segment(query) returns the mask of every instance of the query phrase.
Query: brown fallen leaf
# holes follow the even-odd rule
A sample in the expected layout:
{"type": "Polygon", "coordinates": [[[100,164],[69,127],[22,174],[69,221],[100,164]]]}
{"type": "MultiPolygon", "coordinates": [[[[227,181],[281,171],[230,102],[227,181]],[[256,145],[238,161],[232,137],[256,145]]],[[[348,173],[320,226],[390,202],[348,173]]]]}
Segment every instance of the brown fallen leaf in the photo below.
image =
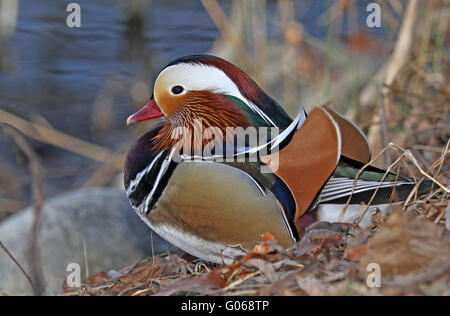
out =
{"type": "Polygon", "coordinates": [[[316,278],[309,276],[303,276],[300,274],[296,274],[295,277],[296,282],[298,287],[308,295],[311,296],[323,296],[327,294],[324,286],[323,283],[316,278]]]}
{"type": "Polygon", "coordinates": [[[377,227],[381,227],[384,223],[385,222],[385,218],[382,216],[381,211],[379,208],[377,208],[375,213],[373,214],[371,219],[373,224],[377,227]]]}
{"type": "Polygon", "coordinates": [[[187,279],[183,279],[176,282],[172,285],[153,295],[156,296],[169,296],[177,292],[182,291],[188,291],[198,293],[204,293],[209,291],[213,289],[223,288],[226,284],[226,280],[223,275],[224,271],[225,268],[215,269],[200,277],[187,279]]]}
{"type": "Polygon", "coordinates": [[[450,239],[443,236],[443,228],[435,225],[419,217],[404,213],[401,209],[397,209],[388,219],[379,232],[375,233],[369,242],[369,251],[361,260],[358,267],[364,272],[368,264],[372,263],[376,263],[380,265],[382,275],[391,275],[398,274],[402,275],[422,272],[435,261],[440,260],[450,254],[450,239]]]}
{"type": "Polygon", "coordinates": [[[295,255],[299,257],[307,254],[313,256],[321,250],[327,251],[336,246],[344,243],[343,236],[342,227],[338,224],[332,224],[324,222],[320,222],[311,226],[306,232],[304,236],[297,246],[295,250],[295,255]]]}
{"type": "Polygon", "coordinates": [[[366,255],[368,255],[367,254],[369,250],[369,247],[366,243],[365,245],[361,245],[361,246],[350,249],[348,249],[346,254],[346,258],[351,261],[358,261],[366,255]]]}
{"type": "Polygon", "coordinates": [[[159,266],[153,267],[153,265],[145,265],[145,266],[141,268],[135,272],[132,273],[124,276],[119,277],[118,280],[122,283],[133,283],[131,282],[145,283],[150,278],[154,278],[158,277],[162,274],[163,268],[159,266]]]}
{"type": "Polygon", "coordinates": [[[97,285],[109,282],[110,280],[107,276],[105,272],[102,271],[94,274],[88,277],[83,283],[83,284],[90,285],[97,285]]]}
{"type": "Polygon", "coordinates": [[[348,239],[348,243],[345,252],[344,258],[350,261],[358,261],[367,254],[369,249],[368,246],[368,241],[372,234],[371,230],[359,230],[353,237],[348,239]]]}
{"type": "Polygon", "coordinates": [[[255,246],[253,250],[254,255],[255,254],[266,254],[274,251],[274,248],[269,244],[266,242],[270,242],[277,243],[277,242],[274,236],[267,232],[265,233],[260,235],[260,243],[256,245],[255,246]]]}
{"type": "Polygon", "coordinates": [[[260,259],[253,258],[253,259],[248,260],[245,264],[249,266],[254,267],[261,271],[267,278],[271,283],[275,282],[279,279],[278,278],[275,273],[274,265],[264,260],[260,259]]]}
{"type": "Polygon", "coordinates": [[[278,280],[265,286],[260,289],[259,290],[258,295],[262,296],[277,295],[294,295],[287,289],[293,286],[292,285],[295,281],[294,274],[296,273],[292,271],[287,273],[286,273],[278,280]]]}

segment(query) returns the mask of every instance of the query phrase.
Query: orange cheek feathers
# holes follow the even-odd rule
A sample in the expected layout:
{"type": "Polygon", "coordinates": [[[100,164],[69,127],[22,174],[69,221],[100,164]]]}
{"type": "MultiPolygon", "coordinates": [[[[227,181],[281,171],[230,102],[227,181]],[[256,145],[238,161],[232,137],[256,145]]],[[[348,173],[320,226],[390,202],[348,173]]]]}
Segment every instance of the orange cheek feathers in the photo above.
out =
{"type": "Polygon", "coordinates": [[[172,115],[182,109],[182,108],[185,104],[186,99],[186,95],[174,96],[167,92],[165,92],[160,94],[159,93],[157,101],[158,105],[164,114],[164,115],[168,117],[172,115]]]}

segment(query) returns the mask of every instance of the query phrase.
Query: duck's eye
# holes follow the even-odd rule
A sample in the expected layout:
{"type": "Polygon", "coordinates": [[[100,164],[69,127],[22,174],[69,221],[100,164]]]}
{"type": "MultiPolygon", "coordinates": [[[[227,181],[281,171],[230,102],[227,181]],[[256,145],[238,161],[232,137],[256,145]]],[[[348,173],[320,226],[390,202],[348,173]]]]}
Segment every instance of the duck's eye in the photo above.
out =
{"type": "Polygon", "coordinates": [[[172,86],[171,92],[172,90],[172,93],[176,95],[181,93],[185,90],[184,89],[182,86],[178,85],[177,85],[173,87],[172,86]]]}

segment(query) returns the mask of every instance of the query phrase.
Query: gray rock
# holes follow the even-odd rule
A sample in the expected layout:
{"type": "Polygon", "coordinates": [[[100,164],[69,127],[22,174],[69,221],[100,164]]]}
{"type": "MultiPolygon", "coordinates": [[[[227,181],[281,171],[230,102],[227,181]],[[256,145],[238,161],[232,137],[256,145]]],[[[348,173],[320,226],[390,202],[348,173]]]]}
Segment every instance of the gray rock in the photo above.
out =
{"type": "MultiPolygon", "coordinates": [[[[47,201],[43,211],[42,224],[38,244],[39,254],[45,281],[45,294],[51,295],[61,293],[63,281],[67,275],[66,269],[69,263],[78,263],[81,268],[81,279],[85,279],[85,259],[83,242],[86,244],[88,266],[90,274],[100,271],[119,270],[127,266],[132,265],[142,258],[151,255],[150,229],[141,221],[131,208],[124,192],[114,189],[92,189],[72,192],[47,201]]],[[[30,270],[26,259],[30,238],[30,228],[33,222],[33,208],[27,208],[8,218],[0,223],[0,239],[3,243],[22,265],[26,271],[30,270]]],[[[32,294],[32,290],[26,279],[18,268],[0,248],[0,295],[4,293],[12,295],[25,295],[32,294]]],[[[154,252],[159,253],[176,249],[153,233],[154,252]]]]}

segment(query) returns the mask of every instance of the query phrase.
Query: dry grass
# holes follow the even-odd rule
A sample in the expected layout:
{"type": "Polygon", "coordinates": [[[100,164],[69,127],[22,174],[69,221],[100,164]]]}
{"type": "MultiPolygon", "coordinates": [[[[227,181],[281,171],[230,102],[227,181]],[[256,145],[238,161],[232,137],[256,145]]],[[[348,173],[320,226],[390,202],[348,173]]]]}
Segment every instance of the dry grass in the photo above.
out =
{"type": "Polygon", "coordinates": [[[161,295],[414,295],[450,295],[450,235],[444,233],[445,211],[448,200],[442,200],[442,196],[436,196],[426,202],[421,200],[408,207],[406,214],[399,210],[385,222],[387,218],[376,218],[370,230],[362,230],[340,224],[323,224],[311,227],[295,249],[287,251],[269,242],[265,252],[254,252],[231,265],[218,267],[207,263],[199,263],[187,256],[180,256],[176,254],[164,254],[143,260],[132,267],[126,268],[119,273],[97,273],[88,278],[80,289],[66,289],[63,295],[101,296],[105,295],[134,296],[161,295]],[[369,288],[366,283],[369,274],[366,270],[369,263],[378,263],[381,267],[381,288],[369,288]],[[397,230],[413,233],[406,238],[395,236],[397,230]],[[387,260],[383,248],[403,250],[391,253],[387,260]],[[411,248],[403,246],[409,242],[413,244],[411,248]],[[415,214],[408,217],[407,213],[415,214]]]}

